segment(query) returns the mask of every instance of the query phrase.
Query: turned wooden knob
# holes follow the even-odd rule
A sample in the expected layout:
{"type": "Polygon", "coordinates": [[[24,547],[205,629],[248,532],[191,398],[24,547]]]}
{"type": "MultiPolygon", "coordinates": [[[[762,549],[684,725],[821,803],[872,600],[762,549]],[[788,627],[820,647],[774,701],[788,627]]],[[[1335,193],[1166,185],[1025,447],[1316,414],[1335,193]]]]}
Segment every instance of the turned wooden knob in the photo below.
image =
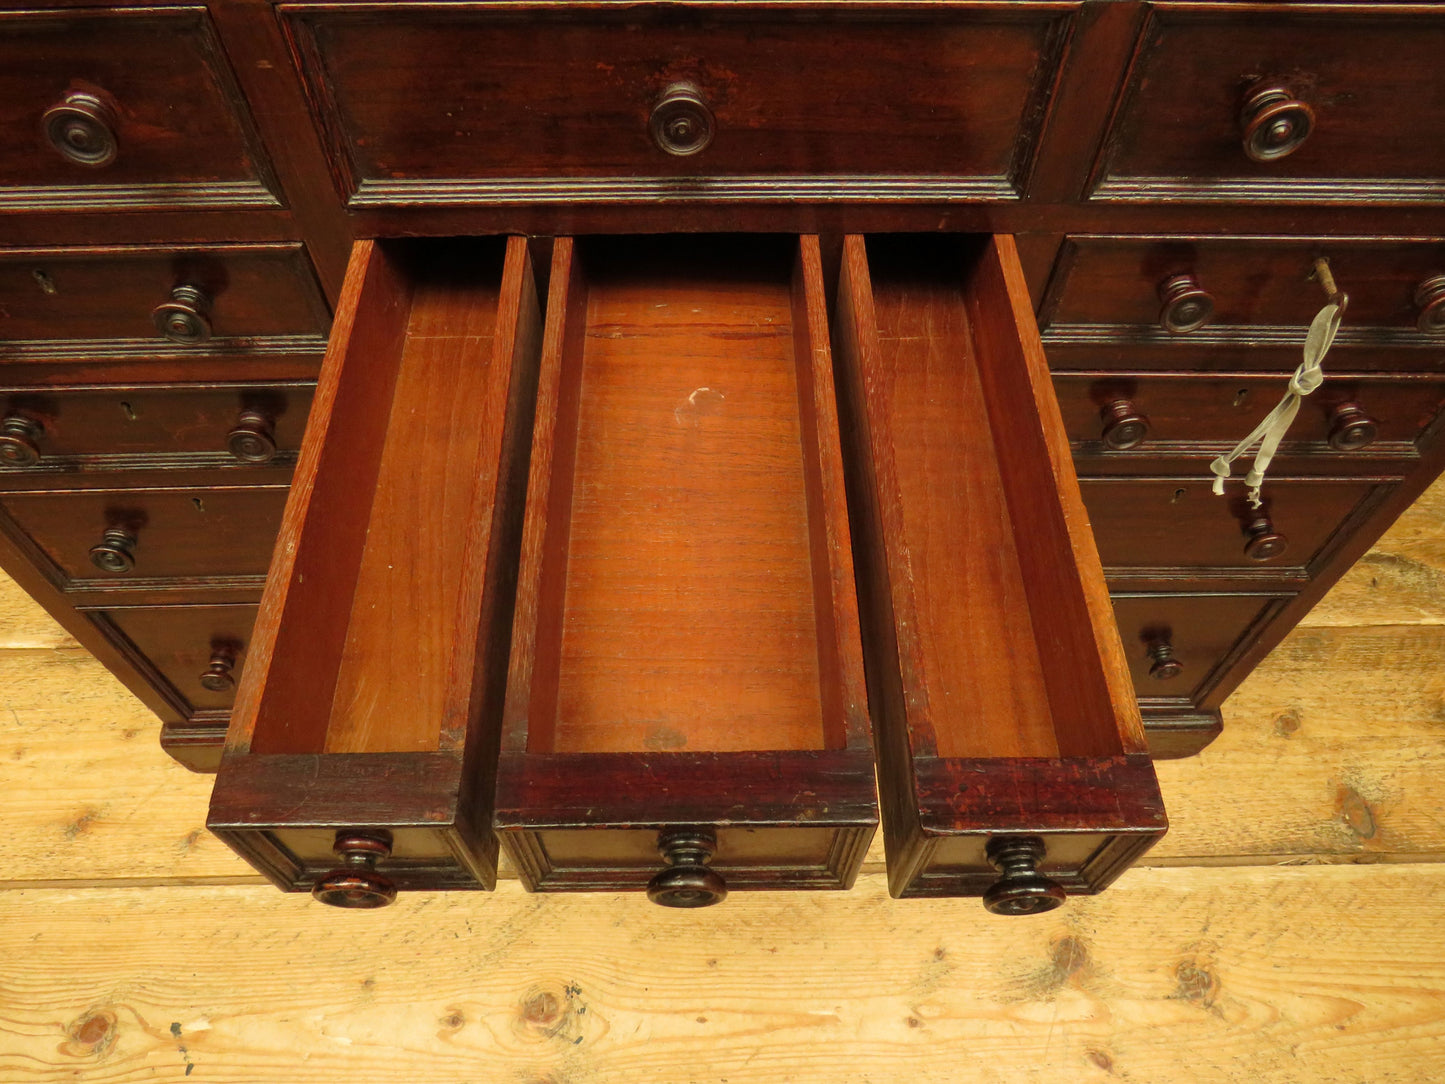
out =
{"type": "Polygon", "coordinates": [[[1184,663],[1175,657],[1173,645],[1166,640],[1153,643],[1148,650],[1148,656],[1152,662],[1148,673],[1152,679],[1164,681],[1175,679],[1181,675],[1184,669],[1184,663]]]}
{"type": "Polygon", "coordinates": [[[398,892],[392,880],[376,871],[377,862],[391,854],[393,836],[387,831],[340,830],[336,834],[333,850],[343,861],[343,867],[330,871],[314,884],[312,891],[313,899],[336,907],[365,909],[382,907],[394,901],[398,892]]]}
{"type": "Polygon", "coordinates": [[[229,651],[217,650],[211,656],[206,670],[200,675],[198,680],[202,687],[211,692],[224,693],[232,690],[236,683],[233,673],[235,659],[229,651]]]}
{"type": "Polygon", "coordinates": [[[1166,279],[1159,288],[1162,305],[1159,316],[1159,324],[1169,334],[1186,334],[1197,330],[1206,325],[1213,316],[1215,302],[1211,294],[1202,289],[1192,274],[1178,274],[1166,279]]]}
{"type": "Polygon", "coordinates": [[[134,549],[137,543],[137,538],[131,531],[120,527],[112,527],[105,530],[101,541],[89,550],[89,556],[93,565],[102,571],[114,574],[128,574],[135,566],[134,549]]]}
{"type": "Polygon", "coordinates": [[[249,463],[267,463],[274,457],[277,451],[273,423],[266,415],[258,411],[248,410],[240,414],[236,426],[227,434],[227,449],[237,460],[249,463]]]}
{"type": "Polygon", "coordinates": [[[1271,519],[1266,515],[1258,514],[1244,527],[1248,538],[1244,548],[1245,556],[1254,561],[1266,561],[1282,555],[1287,550],[1288,540],[1284,534],[1275,531],[1271,519]]]}
{"type": "Polygon", "coordinates": [[[0,423],[0,461],[9,466],[22,467],[34,466],[40,461],[41,453],[38,442],[44,432],[42,425],[33,419],[20,415],[8,415],[0,423]]]}
{"type": "Polygon", "coordinates": [[[211,338],[212,330],[209,318],[211,303],[207,295],[198,286],[182,285],[172,289],[170,300],[159,305],[152,311],[152,318],[157,331],[171,341],[187,345],[203,343],[211,338]]]}
{"type": "Polygon", "coordinates": [[[698,87],[688,82],[676,82],[667,87],[654,105],[649,120],[649,131],[654,144],[666,154],[681,157],[691,156],[704,150],[711,143],[715,129],[715,118],[698,87]]]}
{"type": "Polygon", "coordinates": [[[1255,162],[1269,162],[1288,156],[1300,147],[1310,135],[1314,125],[1314,112],[1309,105],[1292,97],[1288,90],[1278,85],[1270,85],[1254,89],[1247,98],[1240,115],[1244,153],[1255,162]]]}
{"type": "Polygon", "coordinates": [[[1102,411],[1104,425],[1101,436],[1105,446],[1116,451],[1136,447],[1146,438],[1149,427],[1149,420],[1129,399],[1119,399],[1105,405],[1102,411]]]}
{"type": "Polygon", "coordinates": [[[1331,411],[1328,444],[1337,451],[1356,451],[1367,447],[1377,439],[1379,423],[1356,402],[1347,402],[1336,405],[1331,411]]]}
{"type": "Polygon", "coordinates": [[[720,902],[727,897],[726,882],[722,876],[706,866],[716,852],[716,837],[712,831],[703,828],[660,832],[658,844],[659,853],[669,864],[670,868],[654,876],[648,883],[647,893],[650,900],[664,906],[686,908],[706,907],[720,902]]]}
{"type": "Polygon", "coordinates": [[[103,95],[74,90],[46,111],[42,118],[42,130],[49,145],[65,159],[77,165],[94,168],[108,166],[118,155],[118,116],[112,103],[103,95]]]}
{"type": "Polygon", "coordinates": [[[1414,302],[1418,310],[1417,328],[1423,333],[1434,335],[1445,334],[1445,274],[1431,276],[1419,284],[1414,295],[1414,302]]]}
{"type": "Polygon", "coordinates": [[[1002,875],[984,894],[983,901],[987,910],[998,915],[1027,915],[1047,912],[1060,906],[1066,898],[1063,888],[1055,881],[1037,872],[1037,864],[1045,856],[1045,845],[1041,838],[1030,836],[1007,836],[992,838],[985,849],[989,861],[1002,875]]]}

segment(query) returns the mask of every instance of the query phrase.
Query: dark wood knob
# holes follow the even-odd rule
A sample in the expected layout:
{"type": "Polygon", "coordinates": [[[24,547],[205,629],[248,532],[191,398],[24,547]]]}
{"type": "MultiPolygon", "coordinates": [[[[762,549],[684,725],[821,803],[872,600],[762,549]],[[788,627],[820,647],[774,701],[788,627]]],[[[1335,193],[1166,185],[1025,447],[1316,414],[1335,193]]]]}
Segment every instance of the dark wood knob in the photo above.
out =
{"type": "Polygon", "coordinates": [[[0,423],[0,463],[10,466],[21,467],[35,466],[40,460],[41,452],[38,442],[44,432],[42,425],[33,419],[20,415],[8,415],[0,423]]]}
{"type": "Polygon", "coordinates": [[[1041,838],[1029,836],[1008,836],[991,839],[986,849],[988,860],[1002,875],[983,895],[985,908],[995,914],[1011,916],[1037,914],[1053,910],[1064,902],[1066,895],[1059,883],[1037,872],[1037,864],[1045,856],[1045,846],[1041,838]]]}
{"type": "Polygon", "coordinates": [[[1166,279],[1159,288],[1162,305],[1159,316],[1159,324],[1169,334],[1185,334],[1198,330],[1207,324],[1213,316],[1215,302],[1213,296],[1200,287],[1192,274],[1179,274],[1166,279]]]}
{"type": "Polygon", "coordinates": [[[1176,658],[1172,644],[1167,641],[1160,641],[1150,645],[1148,655],[1151,661],[1149,672],[1150,677],[1156,680],[1165,681],[1177,678],[1183,673],[1184,665],[1182,661],[1176,658]]]}
{"type": "Polygon", "coordinates": [[[1418,310],[1417,328],[1423,333],[1434,335],[1445,335],[1445,274],[1432,276],[1420,283],[1415,292],[1414,302],[1418,310]]]}
{"type": "Polygon", "coordinates": [[[669,864],[670,868],[659,873],[650,880],[647,889],[649,900],[664,906],[686,908],[706,907],[720,902],[727,897],[726,882],[722,876],[706,866],[716,852],[716,838],[713,832],[705,829],[668,830],[659,835],[658,848],[660,854],[669,864]]]}
{"type": "Polygon", "coordinates": [[[74,164],[94,168],[108,166],[118,155],[118,116],[112,103],[104,95],[74,90],[46,111],[42,118],[42,129],[46,140],[55,151],[74,164]]]}
{"type": "Polygon", "coordinates": [[[1245,530],[1248,537],[1244,550],[1245,556],[1252,560],[1263,562],[1282,555],[1288,547],[1288,538],[1274,529],[1271,519],[1267,515],[1259,514],[1246,525],[1245,530]]]}
{"type": "Polygon", "coordinates": [[[277,451],[273,423],[266,415],[258,411],[246,410],[239,416],[237,424],[227,435],[227,449],[237,460],[249,463],[267,463],[274,457],[277,451]]]}
{"type": "Polygon", "coordinates": [[[153,322],[158,332],[172,341],[187,345],[203,343],[211,338],[212,330],[209,318],[211,303],[206,294],[198,286],[182,285],[172,289],[170,300],[156,307],[152,313],[153,322]]]}
{"type": "Polygon", "coordinates": [[[1377,439],[1379,423],[1356,402],[1347,402],[1336,405],[1331,411],[1328,441],[1331,447],[1338,451],[1357,451],[1369,446],[1377,439]]]}
{"type": "Polygon", "coordinates": [[[102,571],[114,574],[128,574],[135,566],[134,549],[137,543],[137,537],[127,529],[119,527],[112,527],[105,530],[101,542],[89,549],[89,556],[93,565],[102,571]]]}
{"type": "Polygon", "coordinates": [[[715,130],[715,117],[699,90],[693,83],[677,82],[667,87],[654,105],[649,120],[649,131],[655,145],[665,153],[673,156],[686,157],[703,151],[712,141],[715,130]]]}
{"type": "Polygon", "coordinates": [[[383,830],[368,831],[342,830],[336,834],[333,850],[343,861],[343,867],[330,871],[314,884],[312,891],[313,898],[323,903],[337,907],[365,909],[382,907],[394,901],[398,892],[393,881],[376,871],[377,862],[391,854],[392,834],[383,830]]]}
{"type": "Polygon", "coordinates": [[[1258,87],[1248,97],[1240,113],[1244,153],[1255,162],[1269,162],[1288,156],[1300,147],[1309,136],[1314,126],[1314,112],[1309,105],[1292,97],[1288,90],[1278,85],[1258,87]]]}
{"type": "Polygon", "coordinates": [[[202,687],[211,692],[225,693],[234,689],[236,683],[233,671],[235,663],[234,656],[228,651],[217,650],[211,655],[207,668],[198,679],[202,687]]]}
{"type": "Polygon", "coordinates": [[[1146,438],[1149,427],[1149,418],[1137,409],[1131,400],[1120,399],[1109,403],[1102,410],[1103,421],[1102,440],[1106,447],[1116,450],[1123,450],[1136,447],[1146,438]]]}

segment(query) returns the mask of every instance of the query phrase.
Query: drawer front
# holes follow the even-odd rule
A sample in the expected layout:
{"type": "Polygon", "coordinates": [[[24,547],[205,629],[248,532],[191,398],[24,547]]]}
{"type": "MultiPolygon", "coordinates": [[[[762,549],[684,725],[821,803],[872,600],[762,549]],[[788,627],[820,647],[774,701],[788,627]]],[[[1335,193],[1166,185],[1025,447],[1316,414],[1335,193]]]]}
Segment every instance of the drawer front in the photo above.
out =
{"type": "Polygon", "coordinates": [[[0,195],[0,211],[104,211],[186,207],[279,207],[260,145],[205,9],[195,7],[166,10],[35,12],[0,12],[0,195]]]}
{"type": "Polygon", "coordinates": [[[91,614],[124,647],[129,646],[139,656],[140,670],[166,695],[175,700],[185,717],[199,711],[230,710],[245,662],[246,652],[258,608],[253,605],[175,606],[117,608],[91,614]]]}
{"type": "Polygon", "coordinates": [[[1036,3],[932,5],[927,12],[866,3],[820,24],[817,13],[793,17],[773,4],[721,3],[652,12],[630,4],[591,5],[561,16],[547,8],[492,11],[436,5],[282,5],[297,36],[306,72],[356,207],[438,203],[700,199],[1014,198],[1028,165],[1073,5],[1036,3]]]}
{"type": "Polygon", "coordinates": [[[1112,601],[1135,689],[1142,704],[1168,700],[1195,702],[1212,684],[1226,662],[1247,644],[1261,625],[1289,597],[1248,594],[1186,595],[1115,593],[1112,601]]]}
{"type": "Polygon", "coordinates": [[[1110,138],[1094,197],[1114,199],[1275,200],[1299,203],[1320,200],[1438,202],[1445,194],[1445,144],[1433,134],[1445,109],[1445,83],[1438,74],[1445,49],[1445,13],[1430,5],[1267,5],[1161,3],[1152,5],[1134,68],[1110,138]]]}
{"type": "Polygon", "coordinates": [[[131,386],[0,390],[0,471],[17,478],[33,471],[116,469],[153,466],[157,467],[286,465],[295,462],[315,385],[307,383],[289,386],[131,386]]]}
{"type": "Polygon", "coordinates": [[[288,490],[286,486],[254,486],[222,489],[139,490],[50,493],[14,493],[0,496],[0,506],[53,564],[67,587],[76,581],[103,582],[184,578],[265,577],[288,490]]]}
{"type": "Polygon", "coordinates": [[[1367,499],[1383,488],[1362,480],[1332,480],[1268,479],[1263,487],[1264,505],[1258,512],[1249,507],[1239,469],[1223,497],[1212,494],[1212,478],[1168,479],[1082,479],[1080,485],[1104,568],[1112,573],[1128,569],[1199,570],[1214,568],[1252,568],[1276,572],[1307,571],[1336,532],[1356,513],[1365,511],[1367,499]],[[1245,552],[1253,537],[1249,528],[1261,518],[1267,519],[1270,529],[1259,534],[1284,535],[1285,547],[1267,560],[1255,560],[1245,552]]]}
{"type": "Polygon", "coordinates": [[[1432,280],[1445,279],[1445,241],[1430,239],[1383,242],[1351,239],[1300,240],[1246,237],[1219,238],[1086,236],[1068,239],[1040,316],[1049,331],[1065,325],[1092,325],[1126,340],[1149,335],[1156,343],[1185,346],[1226,329],[1244,326],[1294,329],[1299,344],[1325,296],[1313,277],[1316,257],[1327,257],[1337,283],[1350,297],[1337,349],[1348,343],[1352,332],[1370,328],[1380,346],[1400,338],[1432,351],[1437,361],[1445,345],[1445,281],[1432,290],[1432,280]],[[1163,326],[1168,282],[1187,275],[1212,304],[1212,315],[1199,329],[1171,334],[1163,326]]]}
{"type": "Polygon", "coordinates": [[[276,244],[193,247],[136,246],[83,249],[33,249],[0,251],[0,361],[27,357],[41,348],[35,342],[89,339],[147,341],[156,351],[234,349],[283,343],[299,350],[323,343],[329,323],[328,310],[302,245],[276,244]]]}
{"type": "MultiPolygon", "coordinates": [[[[1148,472],[1161,456],[1209,460],[1225,452],[1250,433],[1278,403],[1288,387],[1285,375],[1220,374],[1055,373],[1054,386],[1079,471],[1086,473],[1148,472]]],[[[1276,460],[1276,470],[1311,469],[1316,472],[1377,469],[1377,461],[1385,457],[1413,458],[1417,442],[1445,404],[1445,378],[1387,378],[1362,374],[1328,375],[1323,385],[1303,401],[1276,460]]]]}

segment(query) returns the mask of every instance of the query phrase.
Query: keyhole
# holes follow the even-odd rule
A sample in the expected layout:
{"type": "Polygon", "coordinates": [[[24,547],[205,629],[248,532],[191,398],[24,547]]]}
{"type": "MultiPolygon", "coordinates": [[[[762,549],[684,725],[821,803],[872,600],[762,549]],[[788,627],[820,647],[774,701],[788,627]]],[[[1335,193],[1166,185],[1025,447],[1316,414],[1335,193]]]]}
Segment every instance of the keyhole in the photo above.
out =
{"type": "Polygon", "coordinates": [[[1249,395],[1249,388],[1239,388],[1232,404],[1233,408],[1239,408],[1243,407],[1249,395]]]}
{"type": "Polygon", "coordinates": [[[35,281],[43,293],[47,295],[53,295],[57,293],[56,287],[52,279],[44,270],[38,269],[33,269],[32,274],[35,281]]]}
{"type": "Polygon", "coordinates": [[[191,498],[191,500],[196,510],[203,512],[205,511],[204,504],[201,498],[195,497],[191,498]]]}
{"type": "Polygon", "coordinates": [[[1180,488],[1175,490],[1174,494],[1170,502],[1172,504],[1178,504],[1186,495],[1186,489],[1180,488]]]}
{"type": "Polygon", "coordinates": [[[130,402],[126,401],[121,401],[119,405],[122,411],[128,420],[133,422],[137,420],[137,416],[130,402]]]}

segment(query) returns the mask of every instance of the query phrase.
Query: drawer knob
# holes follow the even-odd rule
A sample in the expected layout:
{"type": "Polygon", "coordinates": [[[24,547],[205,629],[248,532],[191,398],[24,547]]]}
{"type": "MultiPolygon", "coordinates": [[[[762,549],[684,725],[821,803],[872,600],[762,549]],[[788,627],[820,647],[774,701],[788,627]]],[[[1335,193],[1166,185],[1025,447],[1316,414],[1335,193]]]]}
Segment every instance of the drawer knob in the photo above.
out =
{"type": "Polygon", "coordinates": [[[156,307],[151,314],[158,333],[174,342],[186,345],[203,343],[211,338],[212,330],[209,318],[211,303],[207,295],[200,288],[189,285],[180,285],[172,290],[170,300],[156,307]]]}
{"type": "Polygon", "coordinates": [[[1269,162],[1286,157],[1299,148],[1312,132],[1315,114],[1309,105],[1292,97],[1288,90],[1274,84],[1254,90],[1247,99],[1240,115],[1244,153],[1255,162],[1269,162]]]}
{"type": "Polygon", "coordinates": [[[1434,335],[1445,335],[1445,274],[1432,276],[1420,283],[1415,292],[1414,301],[1419,312],[1417,326],[1422,333],[1434,335]]]}
{"type": "Polygon", "coordinates": [[[44,431],[41,423],[21,415],[8,415],[0,423],[0,461],[9,466],[22,467],[34,466],[40,461],[41,453],[38,442],[44,431]]]}
{"type": "Polygon", "coordinates": [[[275,456],[277,449],[272,421],[260,411],[248,410],[242,412],[235,427],[227,434],[227,448],[234,457],[242,462],[259,464],[268,462],[275,456]]]}
{"type": "Polygon", "coordinates": [[[370,831],[340,830],[336,835],[333,850],[342,860],[343,867],[327,872],[312,888],[313,899],[336,907],[365,909],[382,907],[394,901],[398,892],[393,881],[376,871],[376,864],[392,852],[392,836],[384,830],[370,831]]]}
{"type": "Polygon", "coordinates": [[[217,650],[211,655],[207,668],[199,677],[199,683],[206,690],[217,693],[225,693],[234,689],[236,682],[233,672],[235,663],[234,657],[230,652],[217,650]]]}
{"type": "Polygon", "coordinates": [[[670,868],[652,877],[647,886],[648,897],[655,903],[665,906],[683,908],[706,907],[726,899],[727,889],[724,877],[706,866],[716,852],[716,838],[713,832],[703,829],[660,832],[657,849],[670,868]]]}
{"type": "Polygon", "coordinates": [[[1283,554],[1289,545],[1286,535],[1275,531],[1270,517],[1260,514],[1250,521],[1245,528],[1248,539],[1244,548],[1244,553],[1249,559],[1262,562],[1270,560],[1283,554]]]}
{"type": "Polygon", "coordinates": [[[106,98],[94,93],[73,91],[46,111],[42,119],[43,132],[49,145],[63,157],[74,164],[94,168],[107,166],[116,159],[118,152],[118,118],[115,108],[106,98]]]}
{"type": "Polygon", "coordinates": [[[1164,681],[1176,679],[1183,673],[1184,665],[1182,661],[1175,657],[1173,645],[1166,640],[1153,643],[1148,650],[1148,656],[1152,662],[1149,671],[1150,677],[1156,680],[1164,681]]]}
{"type": "Polygon", "coordinates": [[[1129,399],[1120,399],[1109,403],[1102,410],[1104,425],[1102,432],[1102,440],[1105,446],[1114,450],[1124,450],[1136,447],[1145,440],[1149,427],[1149,420],[1129,399]]]}
{"type": "Polygon", "coordinates": [[[714,115],[697,87],[693,83],[677,82],[667,87],[652,109],[649,122],[649,130],[654,143],[661,151],[672,156],[685,157],[700,153],[711,143],[715,129],[714,115]]]}
{"type": "Polygon", "coordinates": [[[1378,436],[1378,422],[1364,411],[1357,402],[1347,402],[1334,406],[1330,417],[1331,425],[1328,436],[1328,442],[1333,449],[1344,452],[1361,450],[1374,442],[1378,436]]]}
{"type": "Polygon", "coordinates": [[[1162,302],[1159,318],[1159,325],[1170,334],[1185,334],[1198,330],[1207,324],[1213,316],[1215,302],[1213,296],[1200,287],[1192,274],[1179,274],[1166,279],[1161,285],[1159,291],[1162,302]]]}
{"type": "Polygon", "coordinates": [[[1030,836],[1006,836],[991,839],[986,849],[988,860],[1002,875],[983,895],[985,908],[993,914],[1012,916],[1043,913],[1059,907],[1067,897],[1063,889],[1056,881],[1038,873],[1037,864],[1045,856],[1045,845],[1041,838],[1030,836]]]}
{"type": "Polygon", "coordinates": [[[115,574],[123,574],[131,572],[135,565],[134,548],[138,542],[136,536],[126,528],[112,527],[105,530],[101,542],[89,549],[89,556],[93,565],[104,572],[115,574]]]}

